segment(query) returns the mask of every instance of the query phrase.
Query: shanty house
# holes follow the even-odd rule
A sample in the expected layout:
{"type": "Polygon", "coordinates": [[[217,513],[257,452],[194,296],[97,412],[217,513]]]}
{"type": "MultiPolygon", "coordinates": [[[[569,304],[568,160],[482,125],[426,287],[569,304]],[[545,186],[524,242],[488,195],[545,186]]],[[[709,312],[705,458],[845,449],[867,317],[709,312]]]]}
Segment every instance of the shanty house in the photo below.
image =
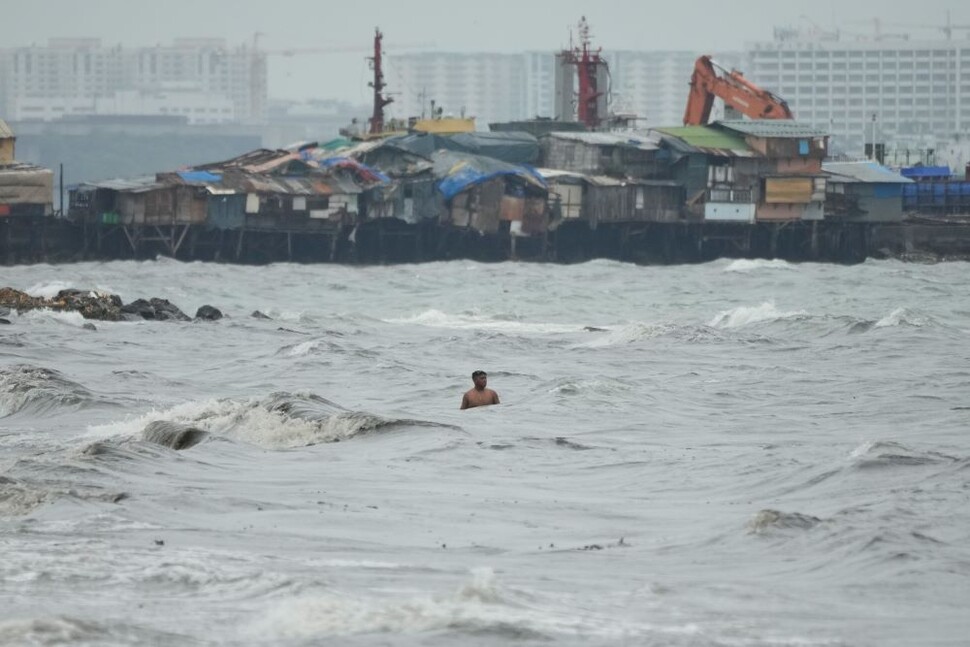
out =
{"type": "Polygon", "coordinates": [[[602,175],[592,176],[554,169],[538,169],[548,185],[550,217],[555,224],[563,221],[584,219],[592,229],[602,223],[671,222],[680,220],[683,202],[683,187],[675,181],[665,180],[620,179],[602,175]]]}
{"type": "Polygon", "coordinates": [[[13,216],[49,216],[53,211],[53,174],[51,170],[25,163],[11,162],[9,163],[0,163],[0,217],[13,216]]]}
{"type": "Polygon", "coordinates": [[[914,185],[913,181],[875,162],[863,161],[859,162],[825,162],[822,167],[828,175],[827,184],[826,217],[833,217],[862,222],[897,222],[902,220],[904,215],[903,200],[904,189],[914,185]]]}
{"type": "Polygon", "coordinates": [[[653,133],[637,133],[623,134],[592,132],[553,132],[541,137],[541,166],[590,175],[607,175],[621,177],[655,178],[664,176],[669,158],[660,148],[660,137],[653,133]]]}
{"type": "Polygon", "coordinates": [[[7,124],[0,118],[0,165],[11,164],[15,159],[15,146],[16,138],[13,132],[7,124]]]}
{"type": "Polygon", "coordinates": [[[483,234],[498,233],[502,221],[509,222],[509,232],[530,234],[545,232],[547,224],[546,200],[548,192],[544,178],[531,167],[506,163],[495,159],[446,151],[438,151],[432,155],[437,187],[446,204],[439,221],[458,228],[471,228],[483,234]]]}
{"type": "Polygon", "coordinates": [[[749,148],[757,154],[760,164],[756,217],[758,221],[821,220],[824,216],[826,181],[821,165],[827,155],[828,135],[823,131],[808,125],[785,119],[765,120],[718,121],[713,127],[742,137],[749,148]]]}
{"type": "Polygon", "coordinates": [[[686,216],[707,221],[753,223],[756,215],[762,162],[740,135],[709,126],[687,126],[657,129],[662,141],[662,147],[670,153],[670,177],[685,189],[686,216]]]}

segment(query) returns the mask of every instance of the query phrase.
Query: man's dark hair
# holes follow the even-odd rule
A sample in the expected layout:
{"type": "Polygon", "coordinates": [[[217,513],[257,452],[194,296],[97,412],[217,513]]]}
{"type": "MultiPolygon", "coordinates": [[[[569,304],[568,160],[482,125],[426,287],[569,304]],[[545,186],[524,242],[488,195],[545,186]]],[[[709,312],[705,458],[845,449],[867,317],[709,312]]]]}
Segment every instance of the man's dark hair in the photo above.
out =
{"type": "Polygon", "coordinates": [[[479,376],[487,376],[486,372],[481,370],[477,370],[472,373],[472,379],[474,379],[479,376]]]}

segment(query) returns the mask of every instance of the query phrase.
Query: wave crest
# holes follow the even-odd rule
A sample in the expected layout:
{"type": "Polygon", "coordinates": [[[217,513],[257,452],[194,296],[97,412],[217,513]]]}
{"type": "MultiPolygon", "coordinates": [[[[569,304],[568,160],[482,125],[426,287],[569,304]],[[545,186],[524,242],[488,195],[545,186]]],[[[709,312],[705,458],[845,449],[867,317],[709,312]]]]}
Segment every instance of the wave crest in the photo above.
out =
{"type": "Polygon", "coordinates": [[[774,530],[808,530],[823,522],[821,518],[796,512],[788,513],[770,509],[766,509],[758,512],[748,524],[750,534],[764,534],[774,530]]]}
{"type": "Polygon", "coordinates": [[[43,414],[55,409],[66,407],[78,408],[94,400],[93,394],[83,386],[66,378],[56,370],[25,364],[18,364],[0,369],[0,417],[4,417],[20,412],[29,412],[35,414],[43,414]]]}
{"type": "Polygon", "coordinates": [[[739,259],[731,262],[724,268],[724,272],[749,273],[764,270],[791,270],[795,268],[793,264],[780,259],[739,259]]]}
{"type": "Polygon", "coordinates": [[[202,440],[200,434],[209,434],[249,443],[268,449],[287,449],[348,440],[363,435],[405,426],[447,427],[451,426],[426,421],[386,418],[366,412],[349,410],[315,394],[278,392],[264,398],[253,398],[245,400],[227,399],[188,402],[164,411],[152,411],[136,419],[91,428],[91,433],[109,436],[122,435],[137,436],[146,428],[154,425],[156,429],[163,429],[166,440],[178,441],[181,433],[189,433],[186,438],[202,440]]]}
{"type": "Polygon", "coordinates": [[[916,466],[958,462],[960,458],[933,451],[922,451],[913,449],[900,443],[889,441],[865,442],[851,452],[849,458],[855,466],[861,469],[900,466],[916,466]]]}
{"type": "Polygon", "coordinates": [[[764,302],[758,306],[742,306],[729,310],[720,312],[712,319],[708,325],[713,328],[724,329],[738,328],[750,325],[804,317],[809,315],[803,310],[786,312],[778,310],[773,302],[764,302]]]}

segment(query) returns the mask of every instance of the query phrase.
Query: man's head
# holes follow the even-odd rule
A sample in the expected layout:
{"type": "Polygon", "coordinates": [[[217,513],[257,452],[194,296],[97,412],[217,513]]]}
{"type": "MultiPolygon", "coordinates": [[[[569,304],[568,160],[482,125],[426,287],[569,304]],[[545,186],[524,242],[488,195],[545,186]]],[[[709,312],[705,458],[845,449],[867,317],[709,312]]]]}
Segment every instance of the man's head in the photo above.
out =
{"type": "Polygon", "coordinates": [[[487,374],[481,370],[477,370],[472,373],[472,377],[474,384],[476,388],[481,389],[485,388],[487,381],[487,374]]]}

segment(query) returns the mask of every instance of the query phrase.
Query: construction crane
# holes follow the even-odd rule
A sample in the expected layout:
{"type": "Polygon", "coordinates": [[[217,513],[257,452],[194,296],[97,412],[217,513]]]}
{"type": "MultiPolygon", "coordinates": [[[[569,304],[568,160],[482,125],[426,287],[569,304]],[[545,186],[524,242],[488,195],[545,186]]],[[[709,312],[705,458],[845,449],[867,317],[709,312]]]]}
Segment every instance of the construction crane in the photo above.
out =
{"type": "MultiPolygon", "coordinates": [[[[307,55],[326,55],[361,52],[373,52],[372,65],[375,72],[375,81],[370,84],[375,90],[375,105],[380,94],[385,106],[393,100],[382,95],[384,87],[382,61],[383,54],[382,47],[383,35],[378,28],[372,48],[359,45],[340,45],[320,47],[303,47],[279,49],[262,49],[259,45],[259,38],[264,35],[261,31],[254,34],[252,41],[250,64],[250,90],[251,112],[254,115],[262,114],[262,88],[266,85],[267,69],[267,58],[273,56],[288,58],[307,55]]],[[[402,43],[394,45],[395,50],[432,48],[436,45],[432,40],[428,42],[402,43]]]]}
{"type": "Polygon", "coordinates": [[[753,119],[792,119],[793,115],[787,103],[781,98],[749,81],[737,70],[728,70],[715,63],[710,56],[702,56],[697,59],[690,83],[690,92],[683,120],[685,125],[703,125],[708,123],[715,98],[721,98],[727,106],[753,119]]]}

